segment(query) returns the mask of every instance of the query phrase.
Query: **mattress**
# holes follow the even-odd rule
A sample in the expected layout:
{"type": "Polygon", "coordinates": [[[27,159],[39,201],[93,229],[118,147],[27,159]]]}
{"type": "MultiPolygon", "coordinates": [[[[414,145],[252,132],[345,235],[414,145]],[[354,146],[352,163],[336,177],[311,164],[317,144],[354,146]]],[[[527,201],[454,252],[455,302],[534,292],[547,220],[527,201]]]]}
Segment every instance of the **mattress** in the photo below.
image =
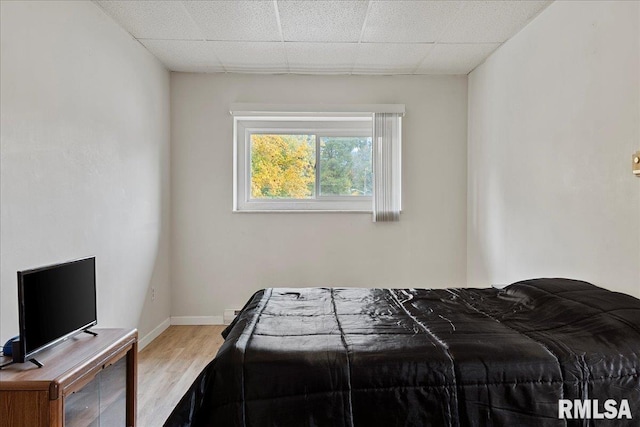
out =
{"type": "Polygon", "coordinates": [[[224,334],[226,338],[215,359],[202,371],[166,422],[166,426],[493,426],[639,425],[640,415],[640,301],[628,295],[612,292],[585,282],[566,279],[537,279],[514,283],[503,289],[456,289],[271,288],[256,292],[224,334]]]}

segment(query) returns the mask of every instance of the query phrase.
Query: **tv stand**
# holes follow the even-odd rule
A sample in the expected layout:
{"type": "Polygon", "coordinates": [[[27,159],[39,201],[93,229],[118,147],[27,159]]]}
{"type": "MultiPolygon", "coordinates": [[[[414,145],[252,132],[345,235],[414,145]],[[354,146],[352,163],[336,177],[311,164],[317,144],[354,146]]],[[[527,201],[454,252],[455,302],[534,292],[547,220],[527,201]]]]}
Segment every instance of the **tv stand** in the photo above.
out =
{"type": "MultiPolygon", "coordinates": [[[[0,371],[0,427],[59,427],[79,424],[136,427],[137,331],[121,329],[99,329],[96,337],[79,334],[60,344],[39,352],[38,360],[32,359],[27,360],[42,367],[36,368],[28,363],[16,363],[0,371]]],[[[0,364],[9,359],[0,357],[0,364]]]]}
{"type": "MultiPolygon", "coordinates": [[[[34,364],[39,368],[43,367],[44,365],[35,359],[33,358],[31,359],[29,359],[25,362],[30,362],[34,364]]],[[[0,365],[0,370],[11,365],[19,363],[15,360],[10,361],[10,362],[3,364],[0,365]]]]}
{"type": "MultiPolygon", "coordinates": [[[[12,354],[13,360],[10,362],[2,364],[0,362],[0,370],[8,366],[18,363],[25,363],[30,362],[34,364],[39,368],[40,368],[44,365],[34,358],[27,359],[25,360],[22,356],[22,351],[20,347],[20,341],[16,341],[14,340],[11,345],[12,345],[12,354]]],[[[95,337],[99,336],[97,333],[88,329],[83,329],[82,332],[86,333],[95,337]]]]}
{"type": "Polygon", "coordinates": [[[34,364],[39,368],[43,368],[41,367],[45,366],[34,358],[30,359],[27,361],[30,362],[34,364]]]}
{"type": "Polygon", "coordinates": [[[0,365],[0,370],[15,363],[18,363],[16,362],[12,360],[12,361],[5,363],[0,365]]]}
{"type": "MultiPolygon", "coordinates": [[[[33,358],[28,360],[25,362],[30,362],[34,364],[39,368],[42,368],[44,365],[35,359],[33,358]]],[[[0,370],[11,365],[19,363],[18,361],[13,360],[9,362],[4,364],[1,364],[0,366],[0,370]]]]}

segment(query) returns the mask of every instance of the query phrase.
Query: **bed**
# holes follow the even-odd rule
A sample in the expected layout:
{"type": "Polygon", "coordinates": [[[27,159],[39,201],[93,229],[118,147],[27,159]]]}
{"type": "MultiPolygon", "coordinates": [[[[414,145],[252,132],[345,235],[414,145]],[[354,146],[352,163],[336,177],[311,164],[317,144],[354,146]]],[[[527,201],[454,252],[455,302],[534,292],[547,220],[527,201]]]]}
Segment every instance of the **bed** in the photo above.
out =
{"type": "Polygon", "coordinates": [[[566,279],[537,279],[514,283],[503,289],[437,289],[275,288],[258,291],[224,333],[225,341],[214,360],[203,370],[167,420],[165,426],[484,426],[640,425],[640,300],[627,295],[612,292],[585,282],[566,279]],[[601,412],[603,420],[574,420],[574,415],[585,417],[587,409],[559,413],[559,403],[589,402],[589,419],[601,412]],[[603,403],[608,400],[615,402],[616,413],[606,412],[603,403]],[[631,418],[621,412],[626,401],[631,418]]]}

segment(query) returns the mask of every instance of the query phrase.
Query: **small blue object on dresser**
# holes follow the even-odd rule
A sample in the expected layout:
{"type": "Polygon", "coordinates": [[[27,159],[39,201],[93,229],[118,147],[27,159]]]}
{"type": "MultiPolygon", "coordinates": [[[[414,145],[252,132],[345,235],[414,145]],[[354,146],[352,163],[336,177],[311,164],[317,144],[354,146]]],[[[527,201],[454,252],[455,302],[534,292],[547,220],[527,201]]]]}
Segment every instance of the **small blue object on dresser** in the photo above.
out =
{"type": "Polygon", "coordinates": [[[6,356],[12,356],[12,343],[17,340],[19,339],[19,335],[14,337],[10,338],[4,345],[2,349],[3,355],[6,356]]]}

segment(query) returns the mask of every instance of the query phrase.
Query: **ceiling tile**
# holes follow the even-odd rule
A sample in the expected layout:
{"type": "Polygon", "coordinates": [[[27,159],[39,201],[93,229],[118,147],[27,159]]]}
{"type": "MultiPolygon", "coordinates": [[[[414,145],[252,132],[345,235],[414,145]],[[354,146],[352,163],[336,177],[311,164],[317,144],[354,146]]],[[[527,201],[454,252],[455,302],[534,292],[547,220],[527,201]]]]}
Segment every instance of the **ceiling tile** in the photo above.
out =
{"type": "Polygon", "coordinates": [[[444,30],[455,18],[462,5],[462,1],[375,1],[371,3],[367,18],[362,41],[369,42],[436,42],[444,30]]]}
{"type": "Polygon", "coordinates": [[[504,42],[525,26],[527,22],[533,18],[552,2],[550,1],[470,1],[464,3],[457,20],[447,30],[439,41],[445,43],[473,43],[504,42]]]}
{"type": "Polygon", "coordinates": [[[293,43],[285,43],[290,72],[299,73],[311,73],[315,71],[323,73],[350,73],[353,66],[357,52],[357,43],[293,43]]]}
{"type": "Polygon", "coordinates": [[[282,41],[273,0],[261,1],[255,1],[188,1],[184,2],[185,7],[202,30],[206,40],[223,41],[282,41]]]}
{"type": "Polygon", "coordinates": [[[288,72],[284,43],[280,42],[231,42],[221,41],[219,42],[207,42],[214,50],[221,63],[227,71],[252,72],[288,72]]]}
{"type": "Polygon", "coordinates": [[[202,35],[198,27],[192,20],[181,2],[161,1],[97,1],[104,11],[118,21],[130,34],[139,39],[160,39],[195,40],[202,39],[202,35]]]}
{"type": "Polygon", "coordinates": [[[173,71],[215,72],[220,72],[225,71],[216,56],[211,46],[204,41],[161,40],[141,40],[140,42],[169,69],[173,71]]]}
{"type": "Polygon", "coordinates": [[[409,44],[387,43],[362,43],[358,45],[358,52],[353,71],[354,73],[369,74],[410,74],[417,68],[433,46],[433,44],[423,43],[409,44]]]}
{"type": "Polygon", "coordinates": [[[552,0],[537,1],[397,0],[302,0],[118,1],[94,0],[104,11],[142,43],[170,69],[176,71],[215,72],[227,71],[272,73],[289,72],[314,74],[466,74],[484,60],[498,45],[511,37],[546,7],[552,0]]]}
{"type": "Polygon", "coordinates": [[[277,2],[280,15],[281,24],[285,41],[304,41],[319,42],[323,41],[334,42],[358,42],[367,10],[368,2],[360,0],[328,1],[297,1],[281,0],[277,2]]]}
{"type": "Polygon", "coordinates": [[[484,44],[439,44],[435,45],[425,60],[416,71],[417,74],[467,74],[488,57],[500,44],[498,43],[488,43],[484,44]]]}

